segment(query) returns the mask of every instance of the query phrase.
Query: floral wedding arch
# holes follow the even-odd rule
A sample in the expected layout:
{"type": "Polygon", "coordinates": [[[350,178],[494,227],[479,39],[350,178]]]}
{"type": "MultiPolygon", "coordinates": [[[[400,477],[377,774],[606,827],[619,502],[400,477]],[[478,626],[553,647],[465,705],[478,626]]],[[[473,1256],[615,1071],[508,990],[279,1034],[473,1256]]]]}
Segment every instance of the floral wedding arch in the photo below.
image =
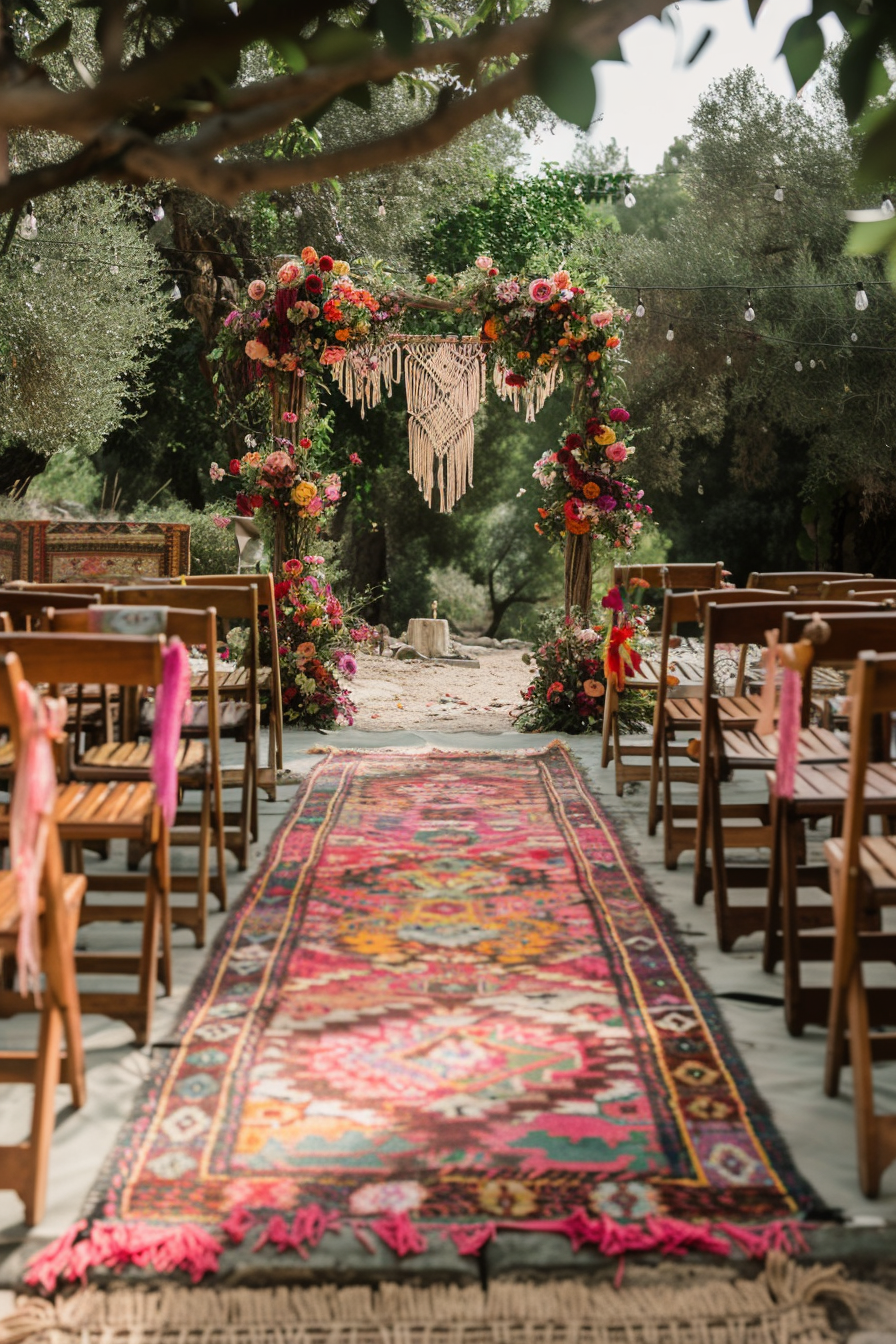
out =
{"type": "Polygon", "coordinates": [[[485,396],[490,375],[496,393],[532,420],[561,382],[570,382],[573,392],[570,419],[562,444],[535,463],[534,475],[545,491],[536,530],[565,544],[567,608],[590,609],[592,547],[624,560],[631,551],[650,509],[625,467],[633,452],[628,411],[619,403],[618,353],[629,313],[613,304],[603,287],[590,290],[575,284],[564,269],[545,277],[502,276],[489,257],[479,257],[470,271],[448,283],[428,275],[426,295],[412,296],[390,288],[372,272],[365,286],[348,264],[306,247],[298,258],[285,261],[272,279],[251,281],[246,304],[227,315],[218,345],[216,378],[232,399],[270,398],[272,442],[230,462],[229,472],[213,463],[212,478],[236,477],[240,486],[236,507],[246,518],[261,513],[274,517],[275,533],[274,571],[279,574],[286,560],[311,548],[323,514],[341,498],[341,477],[314,471],[305,424],[318,404],[322,382],[331,378],[362,415],[404,378],[408,406],[410,467],[428,504],[438,490],[440,509],[449,511],[473,481],[474,416],[485,396]],[[479,329],[475,336],[415,335],[401,331],[404,318],[421,308],[473,317],[479,329]]]}

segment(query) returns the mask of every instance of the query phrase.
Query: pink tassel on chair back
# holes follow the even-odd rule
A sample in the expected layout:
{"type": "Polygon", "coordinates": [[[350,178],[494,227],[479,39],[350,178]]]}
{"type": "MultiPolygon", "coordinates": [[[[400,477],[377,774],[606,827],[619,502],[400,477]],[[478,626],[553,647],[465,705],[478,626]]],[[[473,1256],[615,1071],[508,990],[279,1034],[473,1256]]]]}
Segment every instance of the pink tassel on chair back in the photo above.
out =
{"type": "Polygon", "coordinates": [[[162,682],[156,692],[152,739],[152,757],[151,774],[166,825],[170,827],[174,823],[178,800],[178,760],[180,737],[186,709],[190,699],[190,666],[186,648],[180,638],[172,637],[164,649],[162,682]]]}
{"type": "Polygon", "coordinates": [[[779,746],[775,778],[775,791],[778,798],[793,799],[801,722],[802,698],[802,675],[795,669],[785,666],[783,670],[778,724],[779,746]]]}
{"type": "Polygon", "coordinates": [[[52,743],[62,737],[68,713],[66,699],[41,698],[27,682],[21,680],[17,689],[20,726],[20,742],[16,765],[16,777],[10,811],[10,849],[11,867],[16,879],[20,919],[17,948],[19,986],[21,994],[39,993],[40,955],[38,931],[39,896],[47,836],[46,820],[54,811],[57,779],[52,743]]]}

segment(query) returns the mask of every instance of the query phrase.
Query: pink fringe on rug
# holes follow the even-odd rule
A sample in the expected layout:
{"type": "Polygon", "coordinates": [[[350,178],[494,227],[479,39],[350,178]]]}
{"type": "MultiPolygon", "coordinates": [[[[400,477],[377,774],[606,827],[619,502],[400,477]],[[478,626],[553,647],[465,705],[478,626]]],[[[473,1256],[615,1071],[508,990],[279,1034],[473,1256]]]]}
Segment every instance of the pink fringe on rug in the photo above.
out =
{"type": "Polygon", "coordinates": [[[246,1208],[236,1208],[221,1225],[221,1230],[229,1239],[233,1243],[238,1245],[242,1243],[250,1230],[257,1225],[257,1220],[246,1208]]]}
{"type": "Polygon", "coordinates": [[[82,1220],[32,1259],[24,1276],[25,1283],[52,1294],[60,1281],[86,1283],[89,1268],[100,1267],[114,1270],[127,1267],[152,1268],[162,1275],[181,1270],[188,1274],[193,1284],[198,1284],[205,1274],[217,1272],[223,1248],[220,1242],[205,1229],[195,1224],[184,1224],[173,1227],[157,1227],[143,1223],[94,1223],[86,1237],[77,1240],[88,1224],[82,1220]]]}
{"type": "Polygon", "coordinates": [[[327,1232],[341,1230],[341,1219],[336,1211],[325,1212],[317,1203],[298,1209],[290,1226],[280,1214],[272,1217],[252,1248],[254,1253],[269,1244],[274,1246],[279,1253],[293,1248],[303,1259],[308,1257],[308,1247],[315,1248],[327,1232]]]}
{"type": "Polygon", "coordinates": [[[400,1212],[387,1215],[371,1223],[369,1228],[391,1249],[401,1258],[410,1255],[423,1254],[428,1248],[428,1242],[411,1220],[407,1212],[400,1212]]]}
{"type": "Polygon", "coordinates": [[[493,1223],[472,1225],[454,1225],[446,1230],[442,1235],[452,1240],[459,1254],[463,1256],[476,1255],[490,1242],[497,1236],[497,1226],[493,1223]]]}
{"type": "Polygon", "coordinates": [[[178,799],[178,771],[177,766],[180,738],[186,710],[190,700],[190,670],[189,659],[185,646],[179,638],[173,637],[167,642],[163,655],[162,684],[157,688],[152,737],[152,762],[150,771],[166,825],[170,828],[175,821],[178,799]]]}

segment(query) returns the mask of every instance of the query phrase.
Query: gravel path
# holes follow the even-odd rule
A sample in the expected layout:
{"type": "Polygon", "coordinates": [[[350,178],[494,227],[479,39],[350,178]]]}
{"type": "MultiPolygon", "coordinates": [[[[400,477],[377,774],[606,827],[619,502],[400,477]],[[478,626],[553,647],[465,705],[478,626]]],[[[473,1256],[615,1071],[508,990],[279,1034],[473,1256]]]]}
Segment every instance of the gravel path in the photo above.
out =
{"type": "Polygon", "coordinates": [[[415,660],[403,661],[366,654],[357,655],[358,672],[351,686],[351,696],[358,708],[354,728],[372,732],[421,727],[450,731],[505,732],[512,724],[511,716],[522,704],[520,692],[530,684],[529,668],[522,662],[522,649],[478,651],[479,667],[469,663],[447,664],[415,660]]]}

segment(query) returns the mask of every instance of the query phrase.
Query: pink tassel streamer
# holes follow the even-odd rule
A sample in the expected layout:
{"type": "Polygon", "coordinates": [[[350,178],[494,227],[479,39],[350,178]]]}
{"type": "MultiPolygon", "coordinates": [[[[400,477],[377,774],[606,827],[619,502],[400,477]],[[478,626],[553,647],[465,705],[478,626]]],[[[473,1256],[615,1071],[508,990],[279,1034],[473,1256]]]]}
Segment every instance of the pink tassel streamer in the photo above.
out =
{"type": "Polygon", "coordinates": [[[257,1220],[246,1208],[239,1208],[232,1211],[228,1217],[221,1225],[221,1230],[233,1243],[238,1245],[242,1243],[250,1230],[255,1227],[257,1220]]]}
{"type": "Polygon", "coordinates": [[[308,1252],[307,1247],[316,1247],[326,1232],[339,1230],[342,1222],[336,1211],[325,1212],[317,1203],[298,1209],[290,1227],[281,1215],[273,1216],[252,1248],[254,1252],[269,1244],[281,1253],[289,1249],[295,1250],[302,1258],[307,1258],[308,1252]]]}
{"type": "Polygon", "coordinates": [[[778,729],[779,733],[779,746],[775,779],[775,792],[779,798],[790,800],[794,797],[795,779],[798,756],[802,700],[802,679],[798,671],[785,667],[782,676],[778,729]]]}
{"type": "Polygon", "coordinates": [[[178,775],[177,762],[180,738],[186,708],[190,698],[190,671],[188,654],[181,640],[173,636],[167,643],[163,656],[163,673],[161,686],[157,687],[152,737],[152,762],[150,771],[166,825],[170,828],[175,821],[178,799],[178,775]]]}
{"type": "Polygon", "coordinates": [[[47,839],[46,822],[55,808],[57,778],[52,742],[62,737],[68,713],[66,699],[41,698],[28,682],[21,681],[17,689],[20,729],[21,734],[10,814],[10,861],[15,877],[20,919],[17,946],[19,988],[23,996],[33,989],[39,1003],[40,953],[38,921],[40,889],[47,839]]]}
{"type": "Polygon", "coordinates": [[[401,1258],[410,1255],[423,1254],[428,1248],[428,1242],[412,1222],[407,1212],[401,1212],[388,1215],[371,1223],[371,1230],[391,1249],[401,1258]]]}

